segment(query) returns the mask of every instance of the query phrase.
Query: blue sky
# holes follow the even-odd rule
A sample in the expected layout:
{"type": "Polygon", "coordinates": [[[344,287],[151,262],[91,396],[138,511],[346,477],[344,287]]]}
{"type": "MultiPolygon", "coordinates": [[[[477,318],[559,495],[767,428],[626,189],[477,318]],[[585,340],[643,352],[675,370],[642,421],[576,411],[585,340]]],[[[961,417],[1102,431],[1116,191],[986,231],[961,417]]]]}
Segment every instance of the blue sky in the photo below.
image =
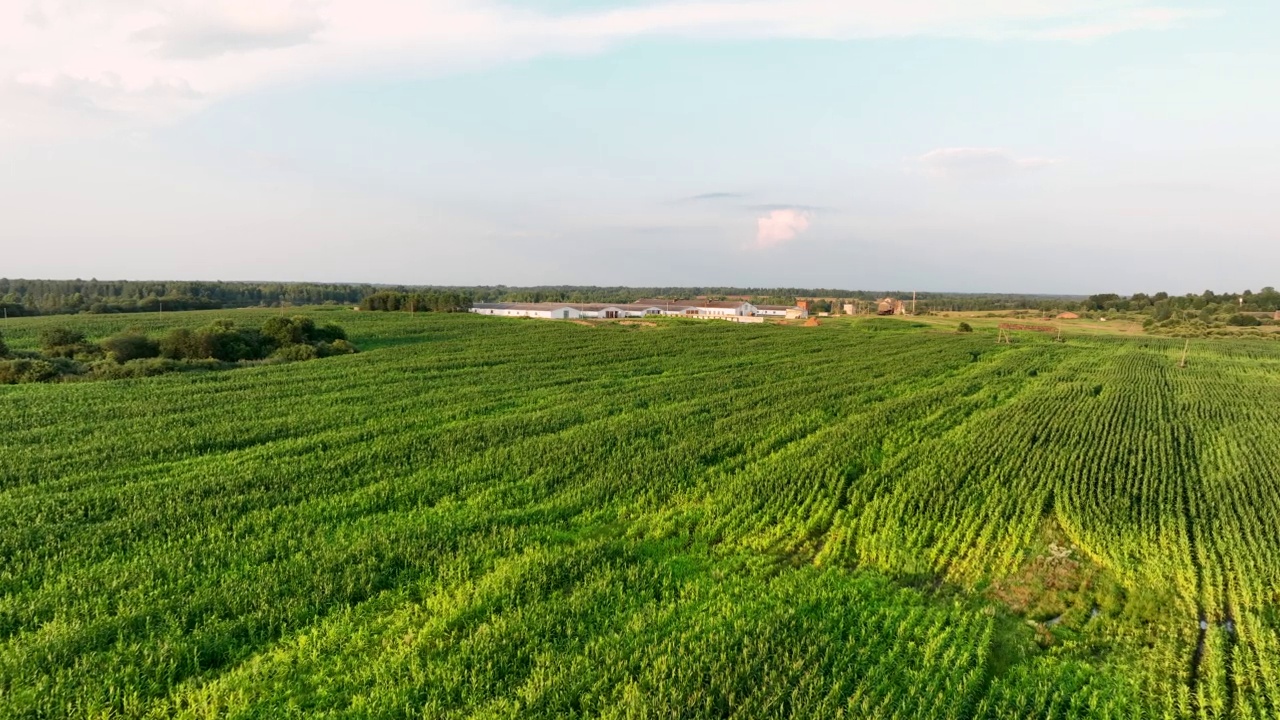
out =
{"type": "Polygon", "coordinates": [[[0,275],[15,277],[281,279],[451,284],[741,285],[1038,292],[1238,290],[1276,284],[1280,177],[1279,98],[1280,57],[1268,35],[1280,24],[1280,8],[1264,3],[1018,0],[865,2],[751,1],[638,3],[301,0],[34,0],[0,12],[0,275]]]}

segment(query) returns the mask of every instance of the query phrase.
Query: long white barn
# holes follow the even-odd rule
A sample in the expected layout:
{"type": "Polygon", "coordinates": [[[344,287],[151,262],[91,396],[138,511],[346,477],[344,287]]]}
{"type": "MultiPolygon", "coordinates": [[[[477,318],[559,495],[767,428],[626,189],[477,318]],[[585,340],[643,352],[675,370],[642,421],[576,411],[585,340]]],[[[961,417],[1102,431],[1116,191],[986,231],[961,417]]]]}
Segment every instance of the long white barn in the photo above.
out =
{"type": "Polygon", "coordinates": [[[758,306],[742,301],[672,301],[656,299],[646,299],[635,303],[619,304],[531,303],[475,303],[469,312],[485,315],[550,319],[594,319],[637,318],[649,316],[676,316],[700,319],[721,319],[742,322],[761,322],[766,317],[802,317],[806,314],[800,308],[780,306],[758,306]]]}

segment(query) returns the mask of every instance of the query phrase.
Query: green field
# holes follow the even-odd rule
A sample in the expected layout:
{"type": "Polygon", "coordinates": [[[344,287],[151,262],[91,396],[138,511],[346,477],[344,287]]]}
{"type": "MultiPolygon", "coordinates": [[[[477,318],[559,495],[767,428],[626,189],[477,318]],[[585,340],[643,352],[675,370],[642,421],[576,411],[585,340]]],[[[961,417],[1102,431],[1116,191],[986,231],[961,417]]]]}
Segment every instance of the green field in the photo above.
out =
{"type": "MultiPolygon", "coordinates": [[[[0,717],[779,718],[1276,717],[1280,702],[1280,343],[1249,339],[1192,342],[1189,366],[1178,368],[1182,340],[1083,334],[1060,344],[1034,334],[997,346],[993,330],[964,334],[898,320],[831,321],[815,328],[673,321],[647,327],[316,309],[307,313],[343,326],[363,353],[294,364],[115,381],[0,387],[0,717]]],[[[156,315],[9,319],[0,328],[12,348],[32,348],[39,327],[72,325],[97,339],[136,324],[152,331],[227,317],[258,324],[272,311],[240,310],[156,315]]]]}

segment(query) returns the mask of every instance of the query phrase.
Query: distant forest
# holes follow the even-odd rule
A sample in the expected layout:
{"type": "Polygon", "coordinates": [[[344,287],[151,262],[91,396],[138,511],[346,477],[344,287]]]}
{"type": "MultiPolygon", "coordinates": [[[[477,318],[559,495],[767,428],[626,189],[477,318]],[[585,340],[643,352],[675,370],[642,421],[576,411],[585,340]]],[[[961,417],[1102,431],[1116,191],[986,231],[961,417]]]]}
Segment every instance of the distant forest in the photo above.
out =
{"type": "Polygon", "coordinates": [[[306,283],[204,282],[179,281],[175,282],[72,280],[13,280],[0,278],[0,308],[10,316],[88,313],[128,313],[265,306],[337,304],[357,304],[365,297],[382,289],[372,285],[306,283]]]}
{"type": "MultiPolygon", "coordinates": [[[[459,311],[481,302],[625,303],[644,298],[689,299],[702,296],[714,299],[745,298],[761,304],[793,304],[797,298],[818,299],[811,308],[818,311],[834,309],[847,300],[867,301],[889,296],[911,301],[911,291],[862,291],[822,288],[638,287],[558,286],[403,286],[329,283],[52,280],[0,280],[0,309],[8,316],[89,313],[117,313],[334,304],[362,307],[367,310],[414,311],[459,311]]],[[[917,312],[1026,310],[1033,311],[1134,312],[1152,316],[1157,323],[1168,319],[1280,310],[1280,293],[1269,286],[1257,292],[1172,295],[1162,292],[1152,294],[1072,296],[1060,295],[917,292],[917,312]]]]}

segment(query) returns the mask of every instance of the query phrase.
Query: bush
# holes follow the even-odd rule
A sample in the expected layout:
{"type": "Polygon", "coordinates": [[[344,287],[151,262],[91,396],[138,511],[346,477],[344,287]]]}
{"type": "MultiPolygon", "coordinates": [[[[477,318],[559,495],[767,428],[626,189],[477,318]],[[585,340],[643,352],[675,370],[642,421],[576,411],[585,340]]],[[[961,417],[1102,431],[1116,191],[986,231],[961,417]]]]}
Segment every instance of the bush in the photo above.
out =
{"type": "Polygon", "coordinates": [[[179,360],[195,360],[214,359],[225,362],[262,359],[270,349],[270,344],[258,330],[250,328],[236,328],[231,321],[221,320],[194,332],[184,328],[174,328],[159,342],[158,349],[160,357],[179,360]]]}
{"type": "Polygon", "coordinates": [[[5,358],[9,356],[9,351],[6,343],[3,338],[3,334],[0,332],[0,358],[5,358]]]}
{"type": "Polygon", "coordinates": [[[201,359],[203,350],[201,345],[194,332],[186,328],[174,328],[159,341],[158,348],[162,358],[182,360],[201,359]]]}
{"type": "Polygon", "coordinates": [[[964,333],[969,333],[973,332],[973,328],[966,322],[961,322],[958,327],[957,332],[964,333]]]}
{"type": "Polygon", "coordinates": [[[51,327],[41,330],[38,337],[41,349],[47,355],[55,357],[70,357],[88,351],[92,352],[92,347],[85,344],[85,337],[83,333],[66,328],[51,327]]]}
{"type": "Polygon", "coordinates": [[[96,363],[91,367],[91,374],[96,379],[116,379],[149,377],[176,372],[215,370],[224,367],[220,362],[212,360],[182,361],[165,358],[148,358],[128,362],[123,364],[107,361],[96,363]]]}
{"type": "Polygon", "coordinates": [[[325,342],[316,343],[315,347],[318,357],[328,357],[340,355],[351,354],[358,352],[354,345],[345,340],[339,339],[331,343],[325,342]]]}
{"type": "Polygon", "coordinates": [[[269,319],[263,326],[261,332],[263,336],[277,347],[282,347],[295,344],[300,344],[314,341],[316,330],[314,322],[308,318],[298,316],[290,318],[281,317],[269,319]]]}
{"type": "Polygon", "coordinates": [[[272,358],[287,361],[302,361],[314,359],[320,357],[319,351],[315,346],[303,344],[291,344],[280,348],[271,356],[272,358]]]}
{"type": "Polygon", "coordinates": [[[55,364],[46,360],[17,359],[6,361],[0,361],[0,384],[8,384],[46,382],[58,379],[60,375],[58,368],[55,364]]]}
{"type": "Polygon", "coordinates": [[[339,326],[330,323],[316,329],[313,333],[310,339],[316,342],[334,343],[338,341],[347,341],[347,336],[344,330],[339,326]]]}
{"type": "Polygon", "coordinates": [[[268,344],[257,329],[236,329],[229,324],[216,324],[202,329],[195,334],[200,348],[200,358],[211,358],[227,362],[260,359],[266,354],[268,344]]]}
{"type": "Polygon", "coordinates": [[[1242,327],[1260,326],[1261,322],[1257,317],[1250,315],[1236,314],[1227,319],[1226,324],[1231,326],[1242,327]]]}
{"type": "Polygon", "coordinates": [[[330,352],[335,355],[348,354],[354,354],[358,352],[358,349],[346,339],[339,339],[334,341],[330,345],[330,352]]]}
{"type": "Polygon", "coordinates": [[[160,353],[160,344],[137,331],[105,339],[101,344],[103,351],[107,353],[111,359],[120,364],[135,360],[158,357],[160,353]]]}

